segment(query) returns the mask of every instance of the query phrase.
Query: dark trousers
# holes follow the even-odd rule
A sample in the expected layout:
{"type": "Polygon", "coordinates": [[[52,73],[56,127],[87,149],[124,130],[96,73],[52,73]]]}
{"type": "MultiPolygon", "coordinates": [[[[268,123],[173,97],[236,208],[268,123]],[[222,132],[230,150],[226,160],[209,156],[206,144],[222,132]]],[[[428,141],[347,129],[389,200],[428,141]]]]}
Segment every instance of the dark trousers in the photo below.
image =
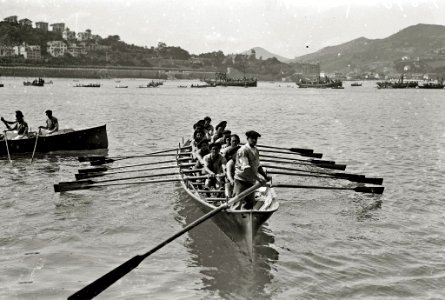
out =
{"type": "MultiPolygon", "coordinates": [[[[236,196],[238,195],[245,190],[246,190],[254,185],[254,183],[251,183],[235,179],[234,184],[233,195],[236,196]]],[[[241,201],[245,203],[244,208],[247,209],[252,209],[254,205],[255,199],[254,193],[251,193],[251,194],[247,196],[242,200],[241,201]]]]}

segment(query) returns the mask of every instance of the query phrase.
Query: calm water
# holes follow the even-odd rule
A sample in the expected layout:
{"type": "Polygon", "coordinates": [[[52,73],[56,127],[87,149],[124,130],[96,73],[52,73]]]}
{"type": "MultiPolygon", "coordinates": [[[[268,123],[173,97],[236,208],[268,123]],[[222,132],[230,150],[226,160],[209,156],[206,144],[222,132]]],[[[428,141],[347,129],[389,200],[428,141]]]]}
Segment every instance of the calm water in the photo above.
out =
{"type": "MultiPolygon", "coordinates": [[[[176,87],[187,82],[167,82],[158,89],[136,89],[147,80],[121,80],[129,89],[116,89],[114,80],[101,80],[102,88],[74,88],[73,79],[52,79],[54,84],[39,88],[22,86],[23,78],[3,78],[6,87],[0,89],[1,116],[13,120],[15,110],[21,108],[29,125],[34,128],[45,123],[45,109],[52,109],[62,128],[83,128],[107,123],[110,155],[139,154],[176,147],[181,138],[191,135],[193,123],[208,114],[215,124],[226,119],[231,130],[241,134],[250,128],[262,133],[261,144],[291,147],[307,147],[323,153],[325,159],[347,164],[347,172],[383,177],[386,189],[383,195],[360,194],[348,191],[277,190],[281,205],[258,236],[257,253],[253,264],[237,250],[212,222],[207,222],[175,241],[145,260],[140,266],[99,296],[98,299],[435,299],[445,299],[445,222],[443,205],[445,198],[445,90],[376,90],[373,82],[352,89],[348,83],[344,90],[296,89],[293,84],[260,83],[258,89],[230,88],[186,89],[176,87]]],[[[28,159],[16,159],[12,166],[5,160],[0,160],[0,299],[60,299],[66,297],[135,255],[143,253],[201,215],[192,202],[176,183],[79,191],[60,194],[53,193],[53,183],[72,179],[81,165],[76,158],[64,155],[42,155],[31,165],[28,159]]],[[[351,182],[276,177],[273,182],[341,186],[354,186],[351,182]]],[[[121,164],[146,162],[154,159],[135,159],[121,164]]]]}

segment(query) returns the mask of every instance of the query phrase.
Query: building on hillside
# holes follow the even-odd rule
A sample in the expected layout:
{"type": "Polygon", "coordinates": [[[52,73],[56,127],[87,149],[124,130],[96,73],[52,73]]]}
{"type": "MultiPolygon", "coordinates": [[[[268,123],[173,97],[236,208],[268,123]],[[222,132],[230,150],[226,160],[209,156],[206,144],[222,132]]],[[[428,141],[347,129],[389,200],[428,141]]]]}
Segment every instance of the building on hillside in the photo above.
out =
{"type": "Polygon", "coordinates": [[[68,41],[72,41],[76,40],[76,32],[72,31],[67,27],[63,33],[62,34],[63,39],[67,40],[68,41]]]}
{"type": "Polygon", "coordinates": [[[78,46],[75,44],[70,44],[67,49],[67,53],[74,57],[80,57],[78,56],[83,55],[87,54],[85,47],[78,46]]]}
{"type": "Polygon", "coordinates": [[[51,56],[55,57],[59,57],[64,56],[67,51],[67,45],[62,41],[51,41],[47,42],[47,51],[51,56]]]}
{"type": "Polygon", "coordinates": [[[13,23],[18,23],[18,17],[16,16],[11,16],[3,19],[5,20],[3,21],[13,23]]]}
{"type": "Polygon", "coordinates": [[[14,51],[13,47],[9,46],[4,46],[0,45],[0,57],[7,57],[14,56],[14,51]]]}
{"type": "Polygon", "coordinates": [[[36,29],[38,29],[44,32],[47,32],[48,30],[48,23],[46,22],[36,22],[35,25],[36,29]]]}
{"type": "Polygon", "coordinates": [[[65,31],[65,23],[56,23],[49,25],[52,27],[52,31],[55,32],[57,32],[61,34],[65,31]]]}
{"type": "Polygon", "coordinates": [[[79,41],[84,41],[91,40],[92,38],[92,34],[90,29],[88,29],[84,32],[79,32],[77,35],[78,42],[79,41]]]}
{"type": "Polygon", "coordinates": [[[320,77],[320,72],[321,72],[319,64],[301,63],[296,63],[294,66],[294,75],[295,75],[299,78],[305,79],[316,80],[320,77]]]}
{"type": "Polygon", "coordinates": [[[16,46],[13,47],[14,53],[17,56],[24,56],[22,57],[28,60],[41,60],[41,47],[38,45],[26,45],[24,42],[22,45],[16,46]]]}
{"type": "Polygon", "coordinates": [[[32,21],[26,18],[22,19],[17,22],[22,26],[27,26],[32,27],[32,21]]]}

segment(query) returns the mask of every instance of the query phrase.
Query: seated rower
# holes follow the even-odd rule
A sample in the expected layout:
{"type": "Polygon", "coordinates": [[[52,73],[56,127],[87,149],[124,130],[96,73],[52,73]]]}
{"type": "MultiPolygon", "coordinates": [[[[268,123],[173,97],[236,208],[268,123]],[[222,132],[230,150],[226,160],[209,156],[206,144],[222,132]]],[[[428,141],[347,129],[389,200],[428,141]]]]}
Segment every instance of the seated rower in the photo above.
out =
{"type": "MultiPolygon", "coordinates": [[[[224,145],[226,144],[226,140],[227,138],[230,139],[231,133],[231,131],[229,130],[224,130],[222,134],[223,134],[223,136],[215,141],[215,143],[220,143],[218,144],[224,145]]],[[[224,148],[222,147],[221,147],[222,149],[224,148]]],[[[230,142],[229,143],[230,145],[230,142]]]]}
{"type": "Polygon", "coordinates": [[[207,115],[204,119],[205,123],[204,124],[204,129],[206,133],[206,137],[210,140],[214,133],[214,128],[212,124],[211,126],[211,118],[208,116],[207,115]]]}
{"type": "Polygon", "coordinates": [[[198,129],[196,129],[193,136],[192,147],[192,151],[197,151],[198,149],[198,144],[204,139],[206,139],[204,131],[200,128],[198,126],[198,129]]]}
{"type": "Polygon", "coordinates": [[[203,139],[198,143],[196,152],[195,150],[194,152],[194,156],[197,160],[197,162],[195,166],[196,169],[201,169],[204,163],[204,162],[203,158],[208,154],[210,153],[209,144],[209,140],[205,139],[203,139]]]}
{"type": "Polygon", "coordinates": [[[52,111],[51,110],[47,110],[45,113],[47,117],[46,124],[46,126],[39,126],[39,129],[44,129],[44,133],[47,135],[49,135],[53,133],[58,131],[59,129],[58,119],[52,115],[52,111]]]}
{"type": "Polygon", "coordinates": [[[19,110],[17,110],[16,113],[16,121],[8,121],[1,117],[0,120],[5,124],[8,129],[8,131],[17,131],[17,136],[12,139],[16,140],[26,138],[28,137],[28,132],[29,128],[27,123],[24,121],[24,117],[23,113],[19,110]],[[14,125],[15,126],[11,126],[9,125],[14,125]]]}
{"type": "Polygon", "coordinates": [[[232,198],[233,196],[233,190],[235,178],[235,168],[236,156],[237,150],[240,148],[232,148],[226,153],[226,157],[230,157],[227,161],[226,168],[226,173],[227,181],[225,184],[225,194],[227,198],[232,198]]]}
{"type": "Polygon", "coordinates": [[[240,139],[238,135],[236,134],[234,134],[230,136],[230,146],[227,147],[221,150],[221,154],[225,157],[228,162],[231,156],[230,154],[234,149],[235,153],[240,147],[240,139]]]}
{"type": "Polygon", "coordinates": [[[212,144],[213,143],[215,142],[222,137],[223,137],[223,133],[227,125],[227,122],[225,121],[223,121],[219,123],[215,128],[216,131],[215,132],[211,139],[212,144]]]}
{"type": "Polygon", "coordinates": [[[221,189],[225,188],[224,187],[224,180],[226,165],[226,161],[224,157],[219,153],[221,148],[220,144],[216,143],[209,144],[210,152],[203,158],[204,162],[204,171],[212,177],[206,179],[205,184],[205,189],[210,189],[213,187],[221,189]],[[217,177],[216,175],[222,175],[217,177]]]}

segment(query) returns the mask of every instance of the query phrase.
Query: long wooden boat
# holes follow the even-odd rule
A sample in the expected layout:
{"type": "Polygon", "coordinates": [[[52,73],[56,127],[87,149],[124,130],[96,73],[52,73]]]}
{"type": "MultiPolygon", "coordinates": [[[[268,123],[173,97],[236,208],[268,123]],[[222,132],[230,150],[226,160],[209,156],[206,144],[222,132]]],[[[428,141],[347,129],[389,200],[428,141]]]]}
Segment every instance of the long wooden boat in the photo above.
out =
{"type": "Polygon", "coordinates": [[[320,89],[329,88],[336,88],[338,89],[342,87],[342,81],[335,81],[330,80],[326,81],[301,81],[296,83],[299,88],[322,88],[320,89]]]}
{"type": "MultiPolygon", "coordinates": [[[[253,257],[255,241],[255,236],[259,229],[272,215],[280,207],[274,189],[269,187],[262,187],[255,192],[256,203],[252,209],[235,209],[231,208],[221,212],[212,218],[215,224],[239,247],[241,251],[253,257]]],[[[195,173],[196,175],[200,174],[201,170],[192,169],[189,167],[181,167],[182,163],[190,162],[194,160],[192,154],[189,150],[180,150],[178,153],[178,163],[181,176],[183,179],[181,182],[183,188],[197,204],[203,213],[207,213],[213,210],[227,200],[224,195],[224,191],[216,190],[203,190],[203,186],[204,182],[197,182],[193,180],[188,180],[186,177],[190,178],[195,173]]],[[[183,145],[188,146],[188,142],[183,145]]]]}
{"type": "Polygon", "coordinates": [[[33,81],[32,82],[28,81],[23,82],[23,85],[26,86],[32,86],[43,87],[45,83],[45,82],[42,78],[38,78],[40,79],[37,79],[33,81]]]}
{"type": "MultiPolygon", "coordinates": [[[[106,129],[106,125],[80,130],[62,130],[58,133],[47,135],[42,135],[38,137],[36,152],[43,153],[54,151],[86,150],[100,149],[104,149],[108,148],[108,139],[106,129]]],[[[12,140],[8,139],[8,146],[10,154],[19,153],[32,153],[33,151],[36,140],[36,136],[31,137],[18,140],[12,140]]],[[[3,156],[7,155],[7,150],[4,137],[0,142],[0,155],[3,156]]]]}

